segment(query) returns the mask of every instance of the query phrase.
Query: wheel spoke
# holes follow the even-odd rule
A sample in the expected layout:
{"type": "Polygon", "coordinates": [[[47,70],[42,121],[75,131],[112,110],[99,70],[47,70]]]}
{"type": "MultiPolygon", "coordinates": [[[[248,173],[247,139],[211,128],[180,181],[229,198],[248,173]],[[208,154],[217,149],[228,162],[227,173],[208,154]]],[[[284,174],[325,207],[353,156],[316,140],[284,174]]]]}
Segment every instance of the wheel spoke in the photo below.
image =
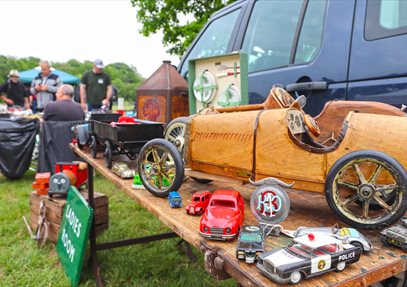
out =
{"type": "Polygon", "coordinates": [[[375,184],[378,176],[382,170],[382,165],[378,164],[375,170],[369,179],[368,182],[372,184],[375,184]]]}
{"type": "Polygon", "coordinates": [[[159,157],[156,149],[152,149],[152,153],[154,161],[154,163],[159,163],[160,158],[159,157]]]}
{"type": "Polygon", "coordinates": [[[363,204],[363,218],[365,219],[369,219],[369,215],[368,217],[369,211],[369,202],[367,201],[366,200],[363,204]]]}
{"type": "Polygon", "coordinates": [[[342,181],[339,181],[338,179],[337,184],[340,185],[341,185],[353,190],[357,190],[358,188],[358,186],[351,183],[346,182],[342,181]]]}
{"type": "Polygon", "coordinates": [[[168,135],[168,140],[172,142],[175,142],[176,141],[176,137],[175,137],[171,134],[168,135]]]}
{"type": "Polygon", "coordinates": [[[353,166],[358,176],[360,183],[366,183],[366,180],[363,174],[360,169],[358,164],[354,163],[356,164],[353,164],[353,166]]]}
{"type": "Polygon", "coordinates": [[[345,201],[341,203],[342,206],[346,206],[350,203],[358,199],[358,195],[356,194],[353,195],[345,200],[345,201]]]}
{"type": "Polygon", "coordinates": [[[162,177],[159,175],[157,175],[156,179],[157,177],[157,186],[160,190],[162,186],[162,177]]]}
{"type": "Polygon", "coordinates": [[[398,186],[397,184],[389,184],[387,185],[382,185],[376,186],[376,190],[377,192],[381,192],[381,193],[386,191],[393,190],[399,187],[398,186]]]}
{"type": "Polygon", "coordinates": [[[181,129],[180,134],[183,138],[185,136],[185,132],[186,128],[184,127],[179,128],[181,129]]]}
{"type": "Polygon", "coordinates": [[[378,196],[374,196],[374,198],[379,204],[381,206],[385,209],[389,210],[390,211],[391,211],[391,207],[384,201],[383,200],[383,199],[378,196]]]}
{"type": "Polygon", "coordinates": [[[166,150],[163,154],[160,160],[160,164],[163,164],[167,161],[168,157],[168,151],[166,150]]]}
{"type": "Polygon", "coordinates": [[[171,185],[173,180],[171,178],[164,170],[162,173],[165,178],[169,181],[170,185],[171,185]]]}

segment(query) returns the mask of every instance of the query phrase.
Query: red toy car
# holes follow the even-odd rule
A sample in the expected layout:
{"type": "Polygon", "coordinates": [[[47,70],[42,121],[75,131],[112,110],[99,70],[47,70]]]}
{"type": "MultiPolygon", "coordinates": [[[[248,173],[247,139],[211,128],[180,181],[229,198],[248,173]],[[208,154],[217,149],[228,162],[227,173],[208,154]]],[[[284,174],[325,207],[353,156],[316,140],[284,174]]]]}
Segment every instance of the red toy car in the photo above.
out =
{"type": "Polygon", "coordinates": [[[242,225],[244,214],[244,202],[242,197],[238,191],[232,190],[216,190],[213,194],[206,210],[200,221],[200,235],[206,238],[216,240],[231,240],[237,236],[242,225]]]}
{"type": "Polygon", "coordinates": [[[209,191],[198,191],[193,194],[192,203],[186,206],[186,210],[187,214],[194,215],[201,215],[206,209],[209,203],[210,199],[212,195],[209,191]]]}

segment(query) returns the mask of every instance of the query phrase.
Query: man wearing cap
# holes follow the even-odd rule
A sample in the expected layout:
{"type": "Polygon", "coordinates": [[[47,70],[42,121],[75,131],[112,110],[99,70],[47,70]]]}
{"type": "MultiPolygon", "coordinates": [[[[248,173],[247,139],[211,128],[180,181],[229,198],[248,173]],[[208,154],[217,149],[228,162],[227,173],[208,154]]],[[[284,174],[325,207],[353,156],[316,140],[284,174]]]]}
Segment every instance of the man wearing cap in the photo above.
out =
{"type": "Polygon", "coordinates": [[[8,106],[12,106],[14,105],[27,108],[28,109],[30,108],[27,91],[23,83],[19,79],[19,74],[17,70],[11,70],[8,76],[9,80],[0,86],[0,98],[7,103],[8,106]]]}
{"type": "Polygon", "coordinates": [[[80,90],[81,104],[84,111],[88,110],[89,111],[102,108],[102,106],[108,107],[110,99],[112,96],[112,88],[110,76],[107,73],[103,72],[104,65],[102,59],[97,59],[94,61],[93,70],[85,72],[81,79],[80,90]]]}
{"type": "Polygon", "coordinates": [[[62,81],[60,80],[59,76],[51,72],[51,68],[48,61],[43,60],[39,62],[41,71],[33,80],[31,85],[30,93],[36,96],[37,104],[37,111],[43,111],[47,105],[55,99],[55,95],[58,88],[62,85],[62,81]]]}

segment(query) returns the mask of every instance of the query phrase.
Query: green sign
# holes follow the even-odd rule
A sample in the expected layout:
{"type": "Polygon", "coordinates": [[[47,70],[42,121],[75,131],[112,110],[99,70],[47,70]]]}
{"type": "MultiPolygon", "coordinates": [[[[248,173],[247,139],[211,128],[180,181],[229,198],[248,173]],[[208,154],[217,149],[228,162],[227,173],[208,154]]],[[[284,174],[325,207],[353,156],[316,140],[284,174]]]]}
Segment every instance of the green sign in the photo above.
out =
{"type": "Polygon", "coordinates": [[[93,217],[93,210],[75,187],[71,186],[68,192],[67,199],[65,206],[57,243],[57,252],[65,272],[70,279],[72,286],[76,286],[79,282],[83,263],[83,258],[85,251],[93,217]]]}

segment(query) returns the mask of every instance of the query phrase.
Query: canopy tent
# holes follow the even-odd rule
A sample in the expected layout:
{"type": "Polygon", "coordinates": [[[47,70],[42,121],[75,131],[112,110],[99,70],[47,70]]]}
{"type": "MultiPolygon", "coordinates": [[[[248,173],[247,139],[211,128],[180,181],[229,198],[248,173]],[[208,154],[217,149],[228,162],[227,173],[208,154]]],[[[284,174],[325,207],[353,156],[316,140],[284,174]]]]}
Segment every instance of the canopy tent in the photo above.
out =
{"type": "MultiPolygon", "coordinates": [[[[79,84],[80,79],[77,77],[63,71],[52,68],[51,69],[52,73],[59,75],[60,78],[63,83],[70,84],[79,84]]],[[[20,72],[20,80],[24,83],[31,83],[34,78],[41,72],[40,67],[37,67],[33,69],[20,72]]]]}

